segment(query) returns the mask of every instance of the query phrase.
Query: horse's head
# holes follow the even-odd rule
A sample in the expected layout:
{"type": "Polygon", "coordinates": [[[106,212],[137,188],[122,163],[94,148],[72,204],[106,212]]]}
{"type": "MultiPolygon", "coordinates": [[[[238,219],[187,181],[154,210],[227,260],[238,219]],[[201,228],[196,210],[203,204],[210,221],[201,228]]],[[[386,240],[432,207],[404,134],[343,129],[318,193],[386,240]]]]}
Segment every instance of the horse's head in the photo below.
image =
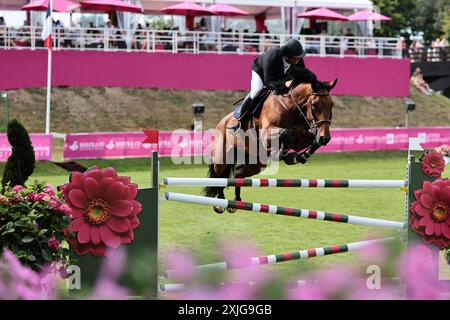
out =
{"type": "Polygon", "coordinates": [[[331,97],[330,92],[335,86],[337,82],[336,78],[333,82],[323,82],[315,81],[311,86],[312,91],[307,103],[307,117],[316,132],[316,142],[322,145],[328,144],[331,139],[330,130],[332,115],[333,102],[331,97]]]}

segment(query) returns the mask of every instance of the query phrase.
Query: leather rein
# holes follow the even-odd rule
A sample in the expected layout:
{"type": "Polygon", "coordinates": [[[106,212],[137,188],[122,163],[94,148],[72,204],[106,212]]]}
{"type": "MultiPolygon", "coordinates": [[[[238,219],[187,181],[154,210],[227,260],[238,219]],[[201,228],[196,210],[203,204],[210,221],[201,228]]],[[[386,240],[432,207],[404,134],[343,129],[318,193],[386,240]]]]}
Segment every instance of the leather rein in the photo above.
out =
{"type": "MultiPolygon", "coordinates": [[[[331,124],[331,119],[316,121],[315,121],[313,117],[312,122],[312,124],[302,109],[302,107],[308,107],[308,104],[313,96],[317,96],[322,97],[330,96],[330,93],[319,93],[313,92],[308,99],[304,104],[300,106],[298,102],[296,101],[294,96],[293,93],[293,89],[290,89],[288,93],[296,108],[300,113],[302,117],[306,122],[308,126],[313,132],[317,132],[321,125],[326,124],[332,125],[331,124]]],[[[284,102],[280,99],[279,95],[275,95],[277,99],[281,104],[287,111],[293,111],[287,107],[284,102]]],[[[313,104],[311,108],[314,108],[313,104]]]]}

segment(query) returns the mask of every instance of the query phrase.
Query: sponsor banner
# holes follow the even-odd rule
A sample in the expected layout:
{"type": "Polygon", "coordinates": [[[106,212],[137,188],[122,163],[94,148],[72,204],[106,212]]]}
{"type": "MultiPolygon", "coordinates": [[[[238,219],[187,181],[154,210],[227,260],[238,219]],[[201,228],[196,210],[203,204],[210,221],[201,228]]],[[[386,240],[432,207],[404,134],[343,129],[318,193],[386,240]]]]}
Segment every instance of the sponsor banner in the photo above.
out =
{"type": "MultiPolygon", "coordinates": [[[[332,140],[328,145],[321,148],[317,152],[340,152],[363,151],[404,150],[408,148],[408,137],[422,137],[426,143],[422,145],[426,148],[433,148],[445,144],[450,144],[450,127],[447,128],[389,128],[335,129],[331,130],[332,140]]],[[[64,159],[127,158],[150,156],[152,151],[157,149],[157,144],[145,144],[141,143],[147,138],[144,132],[117,132],[115,133],[92,133],[68,134],[64,143],[63,154],[64,159]]],[[[181,130],[159,132],[159,150],[160,156],[187,157],[193,156],[210,155],[214,133],[214,130],[195,132],[181,130]]]]}
{"type": "MultiPolygon", "coordinates": [[[[53,139],[52,135],[40,134],[30,134],[30,138],[35,152],[35,156],[36,160],[52,160],[53,139]]],[[[0,134],[0,161],[5,163],[12,152],[11,147],[8,141],[6,134],[0,134]]]]}

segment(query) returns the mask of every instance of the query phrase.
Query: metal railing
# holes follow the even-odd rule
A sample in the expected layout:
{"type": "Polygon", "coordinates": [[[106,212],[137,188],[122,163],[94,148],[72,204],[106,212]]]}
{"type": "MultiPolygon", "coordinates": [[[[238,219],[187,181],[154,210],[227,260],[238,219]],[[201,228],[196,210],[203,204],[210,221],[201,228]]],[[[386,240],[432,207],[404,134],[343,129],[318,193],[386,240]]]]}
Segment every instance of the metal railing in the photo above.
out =
{"type": "MultiPolygon", "coordinates": [[[[125,30],[101,28],[55,28],[53,34],[53,45],[56,50],[85,50],[159,52],[188,53],[255,54],[264,52],[274,47],[280,46],[285,40],[292,37],[300,41],[309,55],[323,56],[358,57],[401,58],[402,52],[399,38],[362,37],[316,35],[298,35],[255,33],[237,33],[192,31],[184,32],[168,30],[137,30],[134,35],[128,36],[125,30]]],[[[41,36],[42,29],[38,27],[23,27],[19,29],[0,27],[0,48],[7,49],[43,49],[44,45],[41,36]]]]}
{"type": "Polygon", "coordinates": [[[450,47],[424,47],[422,48],[413,48],[409,49],[409,55],[412,62],[421,62],[425,61],[432,62],[443,62],[450,61],[450,47]]]}

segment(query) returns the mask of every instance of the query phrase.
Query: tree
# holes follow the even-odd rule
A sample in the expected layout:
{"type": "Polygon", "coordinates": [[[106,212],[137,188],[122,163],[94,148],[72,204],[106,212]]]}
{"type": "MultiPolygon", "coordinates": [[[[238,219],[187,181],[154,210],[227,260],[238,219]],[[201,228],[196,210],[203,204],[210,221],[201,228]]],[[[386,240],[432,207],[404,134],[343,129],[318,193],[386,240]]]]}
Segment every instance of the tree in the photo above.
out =
{"type": "Polygon", "coordinates": [[[381,14],[385,15],[391,18],[393,20],[381,22],[381,28],[374,31],[376,36],[390,37],[394,37],[406,32],[406,30],[410,24],[410,17],[415,8],[415,4],[418,0],[373,0],[373,4],[379,8],[381,14]]]}
{"type": "Polygon", "coordinates": [[[413,34],[418,34],[419,32],[423,32],[423,36],[425,41],[429,42],[443,35],[442,25],[444,25],[446,16],[448,16],[450,8],[450,3],[446,0],[415,0],[416,4],[415,10],[410,13],[411,19],[410,27],[413,34]]]}
{"type": "Polygon", "coordinates": [[[12,147],[12,155],[8,158],[3,175],[2,184],[3,187],[9,183],[11,187],[18,185],[24,185],[28,178],[33,173],[35,166],[35,153],[28,133],[24,126],[17,120],[13,119],[8,123],[7,132],[8,141],[12,147]]]}

